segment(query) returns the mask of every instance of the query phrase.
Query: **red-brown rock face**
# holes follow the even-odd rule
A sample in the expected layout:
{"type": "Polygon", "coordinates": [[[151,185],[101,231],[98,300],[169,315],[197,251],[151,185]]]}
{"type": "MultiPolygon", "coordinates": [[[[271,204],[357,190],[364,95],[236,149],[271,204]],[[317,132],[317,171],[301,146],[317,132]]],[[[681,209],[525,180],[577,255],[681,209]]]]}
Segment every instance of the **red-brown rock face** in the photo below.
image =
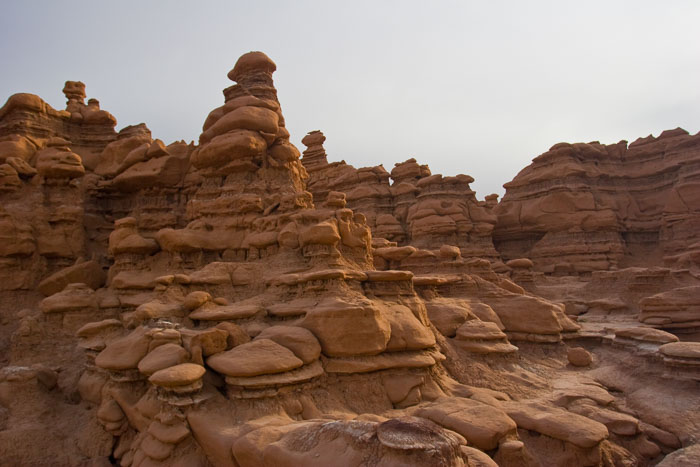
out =
{"type": "Polygon", "coordinates": [[[597,143],[558,144],[537,158],[506,185],[506,194],[496,209],[498,223],[494,231],[494,243],[505,260],[529,256],[534,261],[536,269],[547,272],[580,273],[637,265],[654,266],[664,261],[668,264],[682,263],[697,267],[696,256],[700,215],[700,168],[700,135],[690,136],[683,129],[664,131],[658,138],[650,137],[638,140],[628,146],[624,141],[611,146],[597,143]]]}
{"type": "MultiPolygon", "coordinates": [[[[224,90],[224,103],[207,116],[198,144],[154,140],[144,123],[114,132],[115,121],[93,98],[84,105],[85,85],[66,81],[67,110],[55,111],[34,95],[14,95],[0,111],[0,459],[2,465],[105,465],[262,466],[394,465],[423,466],[650,465],[698,436],[700,351],[693,332],[698,323],[697,277],[692,269],[632,268],[622,271],[599,271],[590,278],[545,276],[530,259],[518,257],[503,264],[491,240],[498,208],[495,194],[477,202],[468,176],[444,177],[411,159],[395,166],[390,175],[382,166],[358,169],[341,162],[328,164],[322,132],[308,133],[303,160],[290,141],[272,77],[277,65],[261,51],[243,55],[228,75],[236,84],[224,90]],[[633,310],[638,300],[641,313],[611,327],[589,320],[593,314],[633,310]],[[677,336],[652,326],[685,333],[682,342],[677,336]],[[610,290],[618,296],[588,298],[610,290]]],[[[681,247],[695,238],[694,166],[679,164],[666,172],[669,194],[660,212],[649,195],[634,224],[630,208],[611,208],[583,189],[539,202],[541,225],[565,226],[573,215],[582,232],[605,232],[585,237],[590,245],[612,233],[626,241],[623,252],[635,252],[623,227],[629,224],[646,233],[655,229],[672,265],[694,264],[696,254],[681,247]]],[[[681,151],[694,147],[695,138],[673,133],[652,143],[681,151]]],[[[638,234],[636,249],[654,249],[651,237],[638,234]]]]}
{"type": "Polygon", "coordinates": [[[427,249],[434,249],[445,244],[458,247],[464,257],[484,257],[496,261],[498,257],[491,240],[491,234],[497,219],[488,204],[478,201],[469,186],[474,179],[467,175],[444,177],[438,174],[432,175],[427,165],[418,165],[414,158],[395,165],[390,174],[381,166],[356,169],[343,161],[329,163],[322,145],[325,138],[321,132],[313,131],[301,141],[309,146],[302,160],[309,174],[308,186],[316,200],[328,199],[330,192],[344,192],[348,207],[365,215],[375,237],[384,238],[401,246],[410,246],[427,249]]]}
{"type": "Polygon", "coordinates": [[[114,128],[116,121],[110,114],[99,109],[99,103],[84,104],[84,83],[68,81],[64,90],[68,99],[67,109],[60,111],[54,109],[37,96],[30,94],[14,94],[0,110],[0,192],[3,198],[0,207],[0,230],[5,238],[5,247],[0,249],[3,266],[0,270],[0,290],[32,290],[44,275],[89,258],[91,250],[87,236],[84,214],[85,186],[83,182],[86,172],[96,165],[96,158],[109,142],[117,138],[114,128]]]}
{"type": "Polygon", "coordinates": [[[56,111],[38,96],[24,93],[12,95],[0,110],[0,164],[8,157],[16,157],[28,161],[40,149],[44,148],[44,141],[53,136],[58,136],[70,142],[72,150],[82,157],[85,167],[93,169],[96,163],[96,158],[106,145],[116,138],[115,127],[116,119],[106,111],[100,110],[99,101],[91,99],[85,104],[85,85],[81,82],[67,81],[63,90],[68,102],[65,110],[56,111]]]}

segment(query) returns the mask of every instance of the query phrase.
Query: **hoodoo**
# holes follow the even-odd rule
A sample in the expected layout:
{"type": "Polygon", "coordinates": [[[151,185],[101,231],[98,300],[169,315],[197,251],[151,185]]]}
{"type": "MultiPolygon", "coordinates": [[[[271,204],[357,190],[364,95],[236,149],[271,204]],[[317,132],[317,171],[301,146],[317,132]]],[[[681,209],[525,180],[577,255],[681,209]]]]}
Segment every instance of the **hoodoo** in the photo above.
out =
{"type": "Polygon", "coordinates": [[[66,110],[56,110],[34,94],[14,94],[0,111],[0,465],[236,466],[325,465],[499,466],[645,466],[676,459],[697,459],[700,412],[700,253],[699,138],[678,129],[629,144],[556,144],[506,185],[506,196],[478,200],[468,175],[442,176],[411,158],[387,171],[383,166],[356,168],[325,153],[323,132],[316,130],[305,135],[303,157],[291,141],[273,80],[276,64],[261,51],[244,54],[227,75],[235,83],[223,91],[223,103],[207,115],[198,143],[163,143],[143,123],[115,131],[116,119],[87,96],[82,81],[65,82],[66,110]]]}

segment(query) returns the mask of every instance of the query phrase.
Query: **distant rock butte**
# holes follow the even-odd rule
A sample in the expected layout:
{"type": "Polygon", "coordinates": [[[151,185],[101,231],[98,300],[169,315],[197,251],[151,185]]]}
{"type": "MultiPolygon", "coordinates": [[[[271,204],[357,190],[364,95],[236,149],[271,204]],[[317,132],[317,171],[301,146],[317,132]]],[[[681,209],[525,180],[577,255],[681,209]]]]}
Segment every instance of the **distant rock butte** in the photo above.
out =
{"type": "Polygon", "coordinates": [[[556,144],[548,151],[537,157],[510,182],[505,184],[506,194],[495,209],[498,219],[493,235],[495,245],[504,259],[527,257],[533,260],[536,269],[548,273],[580,274],[634,266],[654,266],[661,265],[698,268],[700,264],[700,240],[698,227],[700,218],[700,135],[691,136],[683,129],[663,131],[659,137],[641,138],[628,145],[625,141],[610,145],[597,143],[556,144]]]}
{"type": "Polygon", "coordinates": [[[678,129],[628,145],[558,144],[509,182],[502,202],[495,194],[478,201],[467,175],[441,176],[410,158],[388,172],[382,166],[362,168],[328,160],[321,131],[307,133],[303,155],[292,145],[272,77],[277,65],[261,51],[241,56],[227,76],[235,83],[223,91],[223,104],[208,114],[197,144],[156,140],[144,123],[115,131],[116,119],[87,96],[82,81],[65,82],[66,110],[56,110],[34,94],[14,94],[0,110],[0,403],[0,452],[7,465],[232,465],[423,465],[427,466],[650,465],[662,459],[697,438],[700,401],[693,385],[700,379],[699,332],[700,139],[678,129]]]}

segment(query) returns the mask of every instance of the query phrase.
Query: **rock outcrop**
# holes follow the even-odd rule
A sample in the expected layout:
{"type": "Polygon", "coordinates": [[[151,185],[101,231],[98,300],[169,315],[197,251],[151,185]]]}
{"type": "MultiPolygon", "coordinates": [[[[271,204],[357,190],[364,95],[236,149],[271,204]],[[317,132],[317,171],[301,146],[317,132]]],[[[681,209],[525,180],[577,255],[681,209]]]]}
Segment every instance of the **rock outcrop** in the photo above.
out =
{"type": "Polygon", "coordinates": [[[348,207],[364,215],[375,236],[395,242],[400,246],[411,246],[428,249],[445,244],[457,246],[464,257],[476,257],[497,260],[499,256],[492,246],[491,235],[497,219],[488,203],[478,201],[469,186],[474,179],[467,175],[444,177],[438,174],[432,175],[427,165],[419,165],[414,158],[398,164],[389,173],[381,166],[356,169],[343,161],[328,163],[323,144],[325,137],[320,131],[312,131],[301,141],[308,146],[302,161],[309,174],[308,187],[316,200],[331,200],[335,193],[343,193],[348,207]]]}
{"type": "Polygon", "coordinates": [[[495,210],[499,220],[492,236],[498,250],[505,260],[523,257],[531,258],[537,270],[549,273],[580,274],[631,266],[656,266],[661,263],[696,268],[697,227],[700,217],[698,198],[700,194],[698,162],[700,155],[700,135],[690,135],[683,129],[663,131],[659,137],[641,138],[628,145],[626,141],[609,145],[597,143],[557,144],[536,158],[511,181],[505,184],[506,194],[495,210]]]}
{"type": "MultiPolygon", "coordinates": [[[[651,465],[696,439],[700,402],[693,386],[700,378],[694,250],[683,247],[694,240],[693,165],[660,163],[661,146],[671,160],[690,161],[695,138],[676,132],[626,151],[644,163],[643,175],[632,184],[640,194],[650,180],[671,193],[661,212],[646,193],[638,219],[633,208],[600,208],[596,196],[590,208],[582,185],[560,198],[557,189],[534,197],[536,224],[507,226],[508,212],[519,202],[511,190],[526,192],[551,180],[539,172],[530,182],[513,184],[501,205],[494,194],[478,202],[467,175],[443,178],[411,158],[388,173],[382,166],[357,169],[343,162],[328,162],[322,132],[308,133],[302,158],[291,142],[272,77],[277,65],[261,51],[242,55],[228,75],[235,83],[223,91],[224,103],[207,115],[198,144],[155,140],[144,123],[115,131],[116,120],[85,95],[84,83],[66,81],[67,110],[56,111],[35,95],[15,94],[0,111],[0,415],[0,452],[7,465],[400,465],[651,465]],[[663,251],[668,267],[607,270],[640,252],[663,251]],[[572,247],[569,235],[550,227],[567,225],[574,216],[585,240],[572,247]],[[617,234],[621,250],[584,250],[617,234]],[[542,228],[558,231],[538,249],[528,249],[542,228]],[[550,267],[553,255],[563,255],[567,267],[550,267]],[[555,276],[549,273],[585,273],[598,268],[590,277],[555,276]]],[[[589,153],[588,147],[562,146],[540,162],[589,153]]],[[[615,196],[607,178],[600,176],[602,206],[615,196]]]]}

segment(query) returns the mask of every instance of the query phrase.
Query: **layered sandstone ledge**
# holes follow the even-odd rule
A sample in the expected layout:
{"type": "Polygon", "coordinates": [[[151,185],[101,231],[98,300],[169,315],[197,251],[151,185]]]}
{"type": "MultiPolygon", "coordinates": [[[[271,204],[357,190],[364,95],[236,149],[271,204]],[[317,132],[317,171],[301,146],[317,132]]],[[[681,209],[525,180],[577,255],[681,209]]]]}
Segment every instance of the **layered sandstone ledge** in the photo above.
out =
{"type": "Polygon", "coordinates": [[[628,145],[625,141],[611,145],[597,143],[560,143],[536,158],[510,182],[505,184],[506,193],[496,209],[498,221],[493,234],[494,243],[505,260],[527,257],[533,261],[537,270],[549,273],[584,273],[635,266],[654,266],[697,267],[700,218],[700,135],[691,135],[679,128],[662,132],[659,137],[641,138],[628,145]]]}
{"type": "Polygon", "coordinates": [[[394,242],[399,246],[412,246],[423,249],[434,249],[446,244],[459,248],[461,257],[470,258],[485,258],[498,262],[499,256],[493,246],[491,237],[497,219],[493,211],[496,199],[495,195],[488,197],[486,202],[476,200],[475,192],[468,186],[475,179],[463,174],[452,177],[432,174],[427,165],[419,165],[414,158],[396,164],[389,174],[383,166],[368,167],[357,169],[343,161],[329,163],[323,145],[326,136],[317,130],[308,134],[302,141],[307,147],[303,154],[302,161],[309,174],[308,187],[317,202],[327,199],[335,192],[344,192],[348,207],[364,215],[375,236],[394,242]]]}
{"type": "Polygon", "coordinates": [[[272,77],[277,65],[262,52],[242,55],[228,76],[235,84],[223,91],[224,103],[207,116],[198,144],[162,143],[142,124],[115,131],[116,120],[92,99],[85,105],[85,85],[66,81],[67,109],[57,111],[33,94],[14,94],[0,111],[0,330],[3,360],[0,370],[0,452],[8,465],[455,465],[652,465],[674,450],[676,458],[692,456],[700,404],[694,387],[700,374],[700,355],[691,330],[698,326],[696,262],[692,247],[697,200],[692,196],[696,138],[677,131],[629,147],[559,145],[513,181],[500,205],[495,195],[478,202],[467,175],[443,178],[410,158],[387,172],[382,166],[357,169],[342,162],[328,162],[319,130],[306,135],[303,158],[291,143],[272,77]],[[613,181],[605,172],[590,172],[588,185],[571,181],[596,160],[589,152],[603,151],[618,162],[598,160],[607,170],[636,170],[613,181]],[[616,235],[625,241],[601,253],[589,246],[616,235]],[[583,231],[576,251],[561,225],[583,231]],[[615,208],[597,209],[597,195],[621,200],[615,208]],[[559,177],[569,183],[567,190],[541,188],[559,177]],[[649,185],[668,195],[660,212],[649,185]],[[534,249],[531,240],[543,231],[552,241],[534,249]],[[668,268],[651,268],[657,251],[665,255],[668,268]],[[645,267],[613,270],[634,262],[645,267]],[[514,209],[519,224],[507,224],[514,209]]]}

